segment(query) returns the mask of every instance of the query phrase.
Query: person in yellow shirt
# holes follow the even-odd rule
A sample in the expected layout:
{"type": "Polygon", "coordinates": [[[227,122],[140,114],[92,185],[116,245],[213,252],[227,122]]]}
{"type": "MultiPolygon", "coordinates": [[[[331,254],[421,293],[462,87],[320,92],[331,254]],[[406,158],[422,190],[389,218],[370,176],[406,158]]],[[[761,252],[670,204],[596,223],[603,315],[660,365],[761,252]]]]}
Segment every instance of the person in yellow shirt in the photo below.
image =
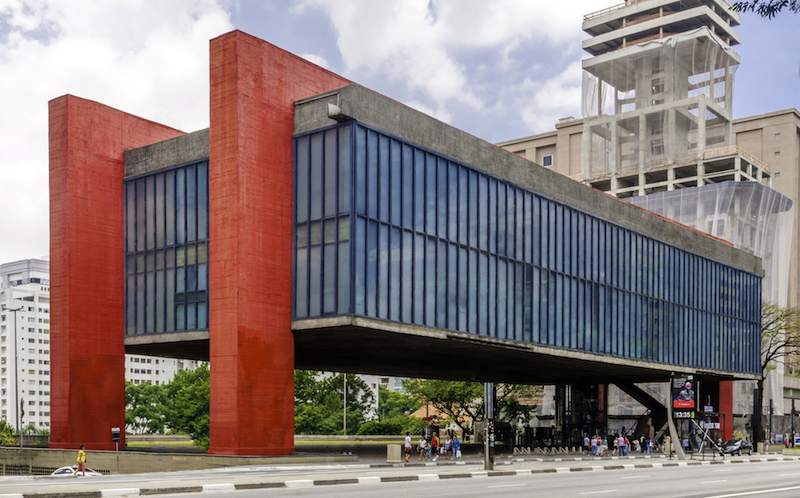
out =
{"type": "Polygon", "coordinates": [[[84,445],[80,445],[77,459],[78,465],[74,475],[77,476],[78,472],[82,472],[82,476],[85,476],[86,466],[86,455],[84,449],[84,445]]]}

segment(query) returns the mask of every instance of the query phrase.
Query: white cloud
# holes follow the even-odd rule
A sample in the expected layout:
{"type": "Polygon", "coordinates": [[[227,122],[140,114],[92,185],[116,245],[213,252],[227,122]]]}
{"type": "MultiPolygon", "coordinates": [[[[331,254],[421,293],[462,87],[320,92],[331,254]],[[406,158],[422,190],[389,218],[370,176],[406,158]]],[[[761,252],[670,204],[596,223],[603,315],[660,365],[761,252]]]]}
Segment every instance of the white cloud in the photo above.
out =
{"type": "Polygon", "coordinates": [[[417,101],[410,101],[405,103],[408,106],[416,110],[426,114],[439,120],[446,123],[450,123],[452,119],[452,115],[442,104],[436,108],[431,107],[424,103],[417,101]]]}
{"type": "Polygon", "coordinates": [[[208,48],[210,39],[232,29],[229,17],[223,6],[212,0],[176,0],[168,2],[71,0],[67,2],[44,0],[0,0],[0,147],[0,263],[45,255],[48,250],[48,178],[47,101],[67,93],[97,101],[136,115],[190,132],[208,126],[208,48]]]}
{"type": "Polygon", "coordinates": [[[535,82],[527,78],[521,86],[522,96],[517,102],[522,111],[522,119],[529,128],[530,132],[537,133],[552,130],[558,119],[569,116],[580,118],[581,91],[582,87],[582,70],[580,61],[574,61],[564,71],[543,82],[535,82]]]}
{"type": "Polygon", "coordinates": [[[325,58],[319,55],[315,54],[302,54],[299,56],[321,67],[325,68],[329,68],[329,64],[325,58]]]}

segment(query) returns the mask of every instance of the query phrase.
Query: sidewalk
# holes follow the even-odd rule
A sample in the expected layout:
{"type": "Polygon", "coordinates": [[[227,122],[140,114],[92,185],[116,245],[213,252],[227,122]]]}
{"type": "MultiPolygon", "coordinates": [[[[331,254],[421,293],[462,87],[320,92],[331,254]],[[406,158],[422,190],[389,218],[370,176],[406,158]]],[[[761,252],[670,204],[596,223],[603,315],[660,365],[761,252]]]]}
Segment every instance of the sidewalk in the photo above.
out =
{"type": "Polygon", "coordinates": [[[772,454],[709,460],[696,460],[680,461],[660,455],[649,458],[637,457],[586,457],[565,455],[560,457],[531,456],[497,459],[494,471],[483,471],[483,459],[471,458],[462,461],[412,462],[405,464],[367,463],[362,464],[257,466],[217,469],[208,471],[119,475],[90,478],[55,478],[48,477],[4,478],[0,481],[0,494],[5,498],[30,498],[135,496],[149,494],[163,494],[262,489],[271,488],[289,488],[351,484],[376,484],[388,482],[495,477],[552,473],[608,471],[705,465],[722,465],[777,461],[798,461],[800,457],[772,454]]]}

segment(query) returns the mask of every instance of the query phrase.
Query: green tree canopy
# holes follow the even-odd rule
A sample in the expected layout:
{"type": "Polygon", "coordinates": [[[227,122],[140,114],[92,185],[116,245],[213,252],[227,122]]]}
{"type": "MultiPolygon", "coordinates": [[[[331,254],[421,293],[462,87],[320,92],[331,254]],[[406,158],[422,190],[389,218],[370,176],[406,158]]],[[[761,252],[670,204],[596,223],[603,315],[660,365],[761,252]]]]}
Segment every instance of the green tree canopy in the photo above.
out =
{"type": "Polygon", "coordinates": [[[148,433],[153,434],[163,434],[165,430],[165,422],[163,412],[165,400],[165,386],[152,384],[148,382],[137,385],[127,380],[125,389],[126,403],[125,421],[127,433],[136,434],[148,433]]]}
{"type": "Polygon", "coordinates": [[[185,370],[178,372],[173,380],[164,386],[165,401],[161,410],[165,424],[175,431],[189,435],[195,445],[204,450],[208,450],[210,439],[210,373],[208,364],[203,362],[195,371],[185,370]]]}
{"type": "Polygon", "coordinates": [[[379,411],[381,420],[397,417],[412,413],[421,407],[422,403],[412,396],[403,393],[391,391],[381,385],[379,388],[379,411]]]}
{"type": "Polygon", "coordinates": [[[358,376],[351,374],[341,374],[320,378],[318,371],[296,370],[295,375],[295,433],[300,434],[338,434],[342,432],[344,415],[343,404],[345,396],[343,394],[345,383],[343,376],[346,376],[347,434],[355,434],[371,414],[374,396],[368,385],[358,376]]]}
{"type": "Polygon", "coordinates": [[[800,0],[753,0],[749,1],[735,2],[731,8],[731,10],[739,12],[754,12],[764,18],[771,19],[784,9],[795,13],[800,12],[800,0]]]}
{"type": "MultiPolygon", "coordinates": [[[[414,379],[406,379],[403,383],[404,389],[412,396],[423,402],[427,402],[434,406],[437,410],[449,417],[463,430],[467,430],[467,419],[478,421],[484,419],[484,384],[475,382],[414,379]]],[[[537,407],[533,404],[521,403],[537,398],[541,393],[541,387],[516,384],[498,384],[496,390],[497,420],[507,422],[529,419],[537,407]]]]}

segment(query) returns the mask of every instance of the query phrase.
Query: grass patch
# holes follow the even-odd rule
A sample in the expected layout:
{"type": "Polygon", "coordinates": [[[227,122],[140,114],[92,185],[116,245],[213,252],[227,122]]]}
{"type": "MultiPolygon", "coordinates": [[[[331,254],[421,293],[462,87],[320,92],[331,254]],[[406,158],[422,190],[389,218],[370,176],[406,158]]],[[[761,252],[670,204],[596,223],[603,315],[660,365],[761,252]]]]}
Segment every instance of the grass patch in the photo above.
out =
{"type": "Polygon", "coordinates": [[[127,443],[128,447],[159,447],[176,446],[191,447],[194,445],[189,441],[128,441],[127,443]]]}

